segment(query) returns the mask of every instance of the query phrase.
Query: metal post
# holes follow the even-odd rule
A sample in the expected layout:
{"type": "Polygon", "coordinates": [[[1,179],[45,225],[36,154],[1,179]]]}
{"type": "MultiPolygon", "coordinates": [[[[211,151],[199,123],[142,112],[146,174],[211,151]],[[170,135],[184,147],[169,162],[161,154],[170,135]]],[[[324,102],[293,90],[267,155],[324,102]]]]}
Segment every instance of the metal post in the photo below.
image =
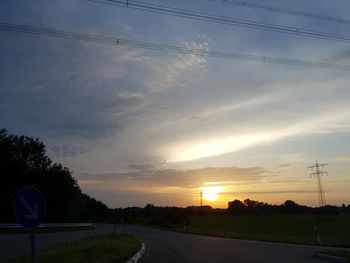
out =
{"type": "Polygon", "coordinates": [[[318,243],[321,244],[322,244],[320,237],[318,228],[314,225],[313,227],[315,231],[318,243]]]}
{"type": "Polygon", "coordinates": [[[35,230],[32,230],[30,234],[31,251],[31,263],[35,263],[37,262],[36,257],[35,239],[35,230]]]}
{"type": "Polygon", "coordinates": [[[116,234],[117,227],[116,225],[117,221],[116,223],[117,220],[116,215],[116,211],[114,208],[114,234],[116,234]]]}
{"type": "Polygon", "coordinates": [[[116,234],[116,219],[114,217],[114,234],[116,234]]]}

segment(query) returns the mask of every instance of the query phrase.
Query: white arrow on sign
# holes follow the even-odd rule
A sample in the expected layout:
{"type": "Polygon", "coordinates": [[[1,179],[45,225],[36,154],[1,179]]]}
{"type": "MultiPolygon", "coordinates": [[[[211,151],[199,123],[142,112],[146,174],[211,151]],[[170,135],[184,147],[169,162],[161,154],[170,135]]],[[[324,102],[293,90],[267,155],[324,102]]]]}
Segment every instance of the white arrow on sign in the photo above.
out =
{"type": "Polygon", "coordinates": [[[38,210],[37,205],[38,204],[34,203],[34,209],[30,206],[23,196],[21,194],[20,198],[25,207],[28,209],[29,213],[26,217],[27,219],[36,220],[38,219],[38,210]]]}

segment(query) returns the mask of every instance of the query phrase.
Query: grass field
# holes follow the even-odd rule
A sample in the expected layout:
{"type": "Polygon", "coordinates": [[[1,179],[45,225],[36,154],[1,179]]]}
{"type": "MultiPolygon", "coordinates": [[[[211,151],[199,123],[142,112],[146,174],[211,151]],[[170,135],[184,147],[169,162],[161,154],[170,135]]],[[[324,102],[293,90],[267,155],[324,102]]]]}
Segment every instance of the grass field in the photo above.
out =
{"type": "MultiPolygon", "coordinates": [[[[38,254],[38,263],[44,263],[48,262],[53,263],[60,263],[64,262],[77,263],[113,263],[124,262],[133,256],[141,246],[141,242],[134,237],[127,235],[102,235],[98,236],[90,237],[66,243],[52,248],[42,250],[38,254]]],[[[30,261],[27,255],[10,259],[0,259],[0,263],[26,263],[30,261]]]]}
{"type": "MultiPolygon", "coordinates": [[[[89,230],[93,230],[96,228],[93,226],[69,226],[65,227],[52,227],[38,228],[34,231],[37,233],[45,233],[64,232],[85,231],[89,230]]],[[[22,234],[29,233],[32,231],[24,228],[0,228],[0,234],[22,234]]]]}
{"type": "Polygon", "coordinates": [[[314,228],[314,224],[319,229],[321,244],[329,246],[350,247],[350,216],[326,216],[306,215],[286,216],[288,215],[244,216],[222,215],[206,215],[204,216],[190,216],[191,224],[187,227],[186,231],[196,233],[248,239],[272,241],[305,244],[310,244],[319,245],[314,228]]]}

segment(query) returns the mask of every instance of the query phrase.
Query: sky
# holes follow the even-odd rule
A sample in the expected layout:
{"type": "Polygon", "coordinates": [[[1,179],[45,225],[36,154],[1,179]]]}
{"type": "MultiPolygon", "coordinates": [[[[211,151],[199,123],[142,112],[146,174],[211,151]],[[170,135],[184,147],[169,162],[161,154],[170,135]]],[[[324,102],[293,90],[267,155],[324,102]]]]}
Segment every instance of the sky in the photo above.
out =
{"type": "MultiPolygon", "coordinates": [[[[0,126],[12,133],[40,138],[47,145],[47,153],[54,161],[70,168],[83,191],[112,207],[143,206],[147,204],[178,206],[200,205],[199,192],[204,191],[203,204],[226,208],[229,201],[248,198],[278,205],[289,199],[305,205],[318,206],[316,178],[309,176],[313,171],[306,169],[317,162],[330,164],[323,169],[329,173],[322,177],[327,203],[337,205],[350,203],[350,102],[349,70],[298,66],[202,56],[195,54],[179,54],[126,46],[112,45],[0,30],[0,126]]],[[[52,28],[69,31],[206,50],[222,51],[277,58],[323,62],[350,66],[350,43],[223,24],[137,10],[124,6],[109,5],[83,0],[2,0],[0,4],[0,23],[8,23],[52,28]]],[[[350,23],[345,23],[350,17],[350,2],[343,0],[265,0],[264,5],[344,19],[344,22],[328,21],[236,6],[225,1],[201,0],[143,0],[147,3],[158,4],[200,12],[338,35],[350,36],[350,23]]]]}

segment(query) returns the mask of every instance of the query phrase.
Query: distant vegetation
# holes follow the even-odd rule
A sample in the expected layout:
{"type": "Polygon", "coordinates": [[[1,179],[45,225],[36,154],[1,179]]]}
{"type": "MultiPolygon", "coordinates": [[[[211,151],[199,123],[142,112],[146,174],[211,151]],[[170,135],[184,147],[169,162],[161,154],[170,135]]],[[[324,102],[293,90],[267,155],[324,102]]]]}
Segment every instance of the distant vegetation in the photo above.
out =
{"type": "Polygon", "coordinates": [[[245,199],[242,203],[240,200],[235,200],[228,203],[227,212],[231,214],[242,214],[246,215],[253,214],[310,214],[331,215],[335,215],[343,213],[350,213],[350,205],[346,206],[344,204],[340,207],[335,206],[331,205],[326,205],[322,207],[318,207],[314,208],[298,204],[291,200],[286,200],[283,204],[279,205],[273,205],[249,199],[245,199]]]}
{"type": "Polygon", "coordinates": [[[123,222],[162,226],[191,225],[191,220],[192,216],[217,215],[310,215],[333,215],[350,214],[350,205],[346,205],[344,204],[340,207],[328,205],[316,208],[300,205],[291,200],[287,200],[283,204],[277,205],[273,205],[248,199],[243,200],[245,201],[236,200],[229,202],[227,209],[213,208],[210,206],[190,206],[186,208],[172,207],[158,207],[151,204],[146,205],[144,208],[134,207],[123,208],[115,209],[116,217],[123,222]]]}
{"type": "Polygon", "coordinates": [[[14,222],[13,208],[13,204],[16,193],[24,186],[34,186],[40,190],[45,197],[47,204],[47,214],[45,222],[71,222],[104,221],[108,220],[110,211],[106,205],[82,192],[77,182],[72,176],[72,172],[67,168],[57,163],[53,163],[51,159],[46,155],[45,145],[37,139],[25,136],[19,136],[10,134],[4,129],[0,129],[0,177],[1,181],[0,188],[0,222],[14,222]]]}

